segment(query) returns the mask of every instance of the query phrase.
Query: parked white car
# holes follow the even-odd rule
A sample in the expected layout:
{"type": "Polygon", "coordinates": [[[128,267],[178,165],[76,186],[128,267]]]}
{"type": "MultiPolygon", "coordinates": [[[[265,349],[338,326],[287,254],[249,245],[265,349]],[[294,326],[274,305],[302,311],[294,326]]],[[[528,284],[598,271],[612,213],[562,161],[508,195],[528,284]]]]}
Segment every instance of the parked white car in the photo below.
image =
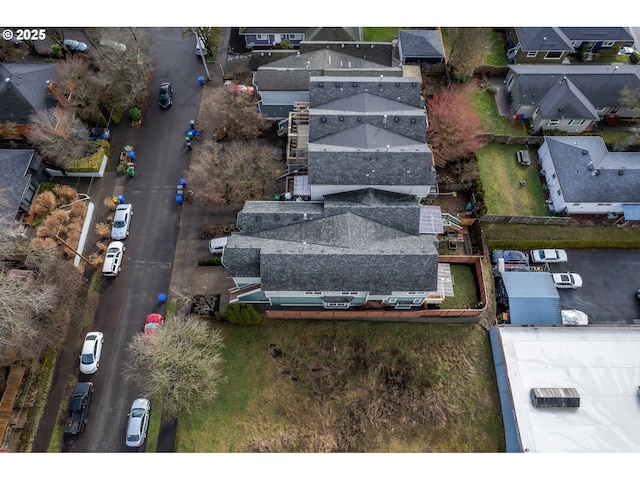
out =
{"type": "Polygon", "coordinates": [[[128,421],[126,433],[126,446],[131,447],[140,447],[144,442],[146,438],[150,413],[150,401],[145,398],[139,398],[133,401],[130,411],[128,415],[128,421]]]}
{"type": "Polygon", "coordinates": [[[111,237],[114,240],[123,240],[128,238],[131,219],[133,212],[132,204],[118,204],[115,211],[112,224],[111,237]]]}
{"type": "Polygon", "coordinates": [[[576,289],[582,286],[582,279],[579,274],[567,272],[568,273],[552,273],[552,278],[554,283],[557,288],[569,288],[576,289]]]}
{"type": "Polygon", "coordinates": [[[114,241],[109,244],[106,252],[102,270],[102,274],[105,276],[115,277],[120,273],[125,247],[123,243],[119,241],[114,241]]]}
{"type": "Polygon", "coordinates": [[[86,374],[92,374],[98,371],[104,339],[103,332],[94,331],[86,334],[80,357],[79,356],[80,363],[79,368],[81,373],[86,374]]]}
{"type": "Polygon", "coordinates": [[[561,310],[562,324],[565,325],[588,325],[588,318],[587,314],[581,311],[574,309],[569,310],[561,310]]]}
{"type": "Polygon", "coordinates": [[[567,261],[567,255],[565,251],[561,249],[537,249],[530,251],[530,255],[533,262],[538,263],[558,263],[567,261]]]}

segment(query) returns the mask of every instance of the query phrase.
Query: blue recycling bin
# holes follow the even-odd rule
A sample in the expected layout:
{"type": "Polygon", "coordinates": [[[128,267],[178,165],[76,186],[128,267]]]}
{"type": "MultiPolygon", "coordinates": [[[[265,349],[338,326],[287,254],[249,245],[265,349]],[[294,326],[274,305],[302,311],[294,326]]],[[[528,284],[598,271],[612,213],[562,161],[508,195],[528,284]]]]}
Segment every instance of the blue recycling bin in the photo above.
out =
{"type": "Polygon", "coordinates": [[[160,293],[158,296],[158,301],[162,303],[165,303],[167,299],[167,295],[163,293],[160,293]]]}
{"type": "Polygon", "coordinates": [[[198,81],[200,85],[204,85],[205,80],[203,76],[199,76],[201,77],[198,77],[198,81]]]}
{"type": "Polygon", "coordinates": [[[122,204],[126,203],[125,198],[123,195],[119,195],[118,194],[117,199],[120,204],[122,204]]]}

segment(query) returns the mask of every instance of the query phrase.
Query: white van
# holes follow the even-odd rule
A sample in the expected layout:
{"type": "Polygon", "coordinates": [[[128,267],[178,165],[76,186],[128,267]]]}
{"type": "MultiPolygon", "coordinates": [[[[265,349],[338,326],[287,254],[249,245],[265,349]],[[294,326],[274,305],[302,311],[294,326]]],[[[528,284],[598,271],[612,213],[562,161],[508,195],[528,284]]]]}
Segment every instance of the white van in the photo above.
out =
{"type": "Polygon", "coordinates": [[[199,56],[207,56],[208,53],[206,49],[202,43],[199,37],[196,37],[195,54],[199,56]]]}
{"type": "Polygon", "coordinates": [[[210,240],[209,245],[209,249],[210,253],[215,254],[222,254],[225,246],[226,246],[228,241],[228,237],[218,237],[210,240]]]}

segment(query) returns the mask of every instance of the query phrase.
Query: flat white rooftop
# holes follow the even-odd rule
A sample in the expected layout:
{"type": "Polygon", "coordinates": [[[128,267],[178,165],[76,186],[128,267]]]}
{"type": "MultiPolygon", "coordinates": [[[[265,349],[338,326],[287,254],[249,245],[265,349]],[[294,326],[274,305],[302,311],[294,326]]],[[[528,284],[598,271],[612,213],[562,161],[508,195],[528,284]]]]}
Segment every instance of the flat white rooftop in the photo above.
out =
{"type": "Polygon", "coordinates": [[[640,452],[640,398],[638,394],[640,383],[640,326],[552,326],[536,327],[503,325],[498,327],[498,339],[503,351],[506,374],[518,432],[523,452],[595,452],[602,453],[625,452],[640,452]],[[535,408],[530,397],[530,390],[537,387],[576,388],[581,399],[579,408],[554,407],[535,408]]]}

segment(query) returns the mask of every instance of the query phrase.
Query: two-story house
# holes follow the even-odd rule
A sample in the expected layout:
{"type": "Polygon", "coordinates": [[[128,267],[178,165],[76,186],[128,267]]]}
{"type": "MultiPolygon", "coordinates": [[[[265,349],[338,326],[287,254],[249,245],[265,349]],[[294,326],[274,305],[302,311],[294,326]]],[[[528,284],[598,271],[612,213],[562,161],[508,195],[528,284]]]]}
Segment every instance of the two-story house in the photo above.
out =
{"type": "Polygon", "coordinates": [[[556,64],[569,62],[569,56],[578,52],[591,53],[601,50],[607,50],[618,51],[620,47],[632,44],[635,40],[628,27],[516,27],[506,31],[507,37],[507,57],[510,63],[518,64],[525,63],[535,63],[556,64]]]}
{"type": "Polygon", "coordinates": [[[420,206],[413,197],[366,188],[361,190],[330,195],[321,202],[246,202],[238,216],[237,225],[242,233],[231,235],[224,250],[222,261],[236,285],[231,291],[230,302],[262,303],[277,307],[312,307],[330,309],[344,309],[373,303],[398,309],[408,309],[442,302],[445,296],[444,285],[451,284],[450,272],[439,270],[435,233],[443,233],[439,207],[420,206]]]}
{"type": "Polygon", "coordinates": [[[557,130],[569,133],[579,133],[587,131],[596,123],[603,119],[614,122],[621,120],[635,120],[640,118],[640,109],[621,105],[621,90],[626,87],[635,90],[640,88],[640,65],[611,65],[511,65],[505,81],[511,104],[511,113],[515,118],[529,121],[534,132],[557,130]]]}

